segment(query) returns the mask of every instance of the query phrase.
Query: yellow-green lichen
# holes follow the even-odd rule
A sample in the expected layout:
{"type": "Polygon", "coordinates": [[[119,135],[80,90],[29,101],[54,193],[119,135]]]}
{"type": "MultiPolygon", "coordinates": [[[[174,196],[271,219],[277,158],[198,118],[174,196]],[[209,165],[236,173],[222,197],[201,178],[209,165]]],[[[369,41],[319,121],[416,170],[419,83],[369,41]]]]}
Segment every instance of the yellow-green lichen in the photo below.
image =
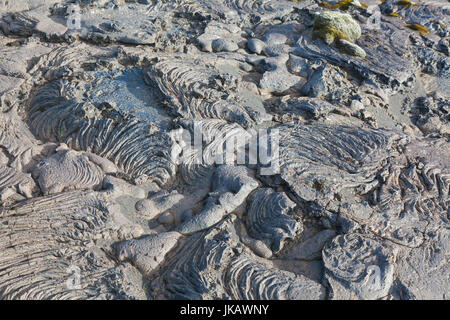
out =
{"type": "Polygon", "coordinates": [[[392,12],[388,14],[385,15],[387,16],[398,17],[402,17],[402,15],[396,12],[392,12]]]}
{"type": "Polygon", "coordinates": [[[347,40],[348,38],[345,33],[338,29],[331,26],[322,26],[318,24],[317,25],[315,24],[314,30],[312,35],[312,39],[315,40],[319,38],[321,38],[326,44],[330,45],[336,40],[342,39],[347,40]]]}
{"type": "Polygon", "coordinates": [[[407,24],[406,27],[412,30],[421,34],[425,34],[430,33],[430,30],[424,26],[420,24],[407,24]]]}
{"type": "Polygon", "coordinates": [[[6,46],[11,47],[17,47],[21,45],[22,45],[22,41],[16,40],[17,41],[13,41],[6,44],[6,46]]]}
{"type": "Polygon", "coordinates": [[[418,4],[414,3],[413,3],[409,0],[400,0],[396,2],[397,5],[402,7],[405,8],[409,8],[414,6],[418,6],[418,4]]]}
{"type": "Polygon", "coordinates": [[[330,45],[337,40],[342,39],[353,42],[358,39],[361,35],[361,29],[359,25],[350,15],[334,11],[324,11],[317,15],[314,22],[313,29],[313,40],[320,38],[326,43],[330,45]]]}
{"type": "Polygon", "coordinates": [[[335,3],[333,4],[326,1],[322,1],[320,5],[325,8],[329,9],[333,9],[348,10],[350,6],[358,8],[367,9],[368,7],[367,5],[359,1],[351,0],[342,0],[335,3]]]}
{"type": "Polygon", "coordinates": [[[326,193],[330,192],[331,188],[331,183],[329,180],[325,179],[319,179],[321,178],[314,180],[313,187],[314,189],[322,193],[326,193]]]}

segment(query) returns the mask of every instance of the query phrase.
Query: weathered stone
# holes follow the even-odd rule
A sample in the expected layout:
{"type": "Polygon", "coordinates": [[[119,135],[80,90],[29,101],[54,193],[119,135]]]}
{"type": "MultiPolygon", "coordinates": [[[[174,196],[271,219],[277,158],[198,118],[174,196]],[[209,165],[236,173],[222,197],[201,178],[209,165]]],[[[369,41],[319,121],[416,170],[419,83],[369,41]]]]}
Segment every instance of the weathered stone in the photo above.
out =
{"type": "Polygon", "coordinates": [[[336,11],[323,11],[316,15],[314,22],[313,31],[313,37],[317,37],[322,39],[326,44],[331,45],[335,41],[341,39],[347,40],[351,42],[355,41],[361,37],[361,29],[358,23],[353,19],[351,15],[343,13],[336,11]]]}

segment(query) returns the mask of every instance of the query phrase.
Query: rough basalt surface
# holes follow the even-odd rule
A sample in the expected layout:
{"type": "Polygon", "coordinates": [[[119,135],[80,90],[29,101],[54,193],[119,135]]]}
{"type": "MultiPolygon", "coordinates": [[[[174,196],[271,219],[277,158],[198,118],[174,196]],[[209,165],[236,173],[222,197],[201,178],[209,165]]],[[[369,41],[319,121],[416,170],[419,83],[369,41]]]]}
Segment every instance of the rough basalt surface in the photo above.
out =
{"type": "Polygon", "coordinates": [[[115,298],[126,299],[143,297],[140,288],[128,282],[125,267],[112,262],[102,250],[122,237],[137,237],[143,232],[141,227],[128,223],[104,196],[92,191],[75,191],[36,198],[18,203],[9,207],[5,207],[0,211],[1,229],[1,274],[0,291],[3,299],[98,299],[115,298]],[[66,285],[73,270],[79,270],[79,282],[74,278],[73,287],[66,285]]]}
{"type": "Polygon", "coordinates": [[[253,193],[249,200],[249,205],[246,220],[246,225],[249,231],[249,235],[256,239],[268,241],[274,252],[280,251],[283,247],[283,243],[285,239],[291,239],[303,231],[302,224],[296,221],[291,211],[295,208],[295,203],[288,198],[286,194],[278,192],[273,192],[273,190],[262,188],[253,193]]]}
{"type": "Polygon", "coordinates": [[[407,300],[412,299],[450,299],[450,112],[449,3],[444,0],[423,1],[369,0],[362,2],[308,0],[300,1],[276,0],[153,0],[25,0],[0,2],[0,299],[244,299],[248,300],[349,299],[407,300]],[[72,24],[80,17],[79,29],[72,24]]]}

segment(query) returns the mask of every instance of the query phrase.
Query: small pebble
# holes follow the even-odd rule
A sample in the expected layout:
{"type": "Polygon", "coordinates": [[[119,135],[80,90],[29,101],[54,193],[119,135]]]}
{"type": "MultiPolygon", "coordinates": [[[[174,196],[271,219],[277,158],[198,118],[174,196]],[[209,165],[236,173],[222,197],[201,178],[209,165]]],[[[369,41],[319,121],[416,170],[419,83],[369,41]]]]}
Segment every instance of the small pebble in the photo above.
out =
{"type": "Polygon", "coordinates": [[[211,40],[203,39],[198,41],[201,47],[201,50],[205,52],[212,52],[212,42],[211,40]]]}
{"type": "Polygon", "coordinates": [[[365,52],[362,48],[355,44],[346,40],[340,39],[338,43],[339,43],[339,48],[344,52],[347,54],[358,57],[364,58],[366,57],[366,53],[365,52]]]}
{"type": "Polygon", "coordinates": [[[265,46],[265,43],[259,39],[253,38],[247,42],[247,48],[248,48],[250,52],[254,53],[259,54],[261,53],[265,46]]]}
{"type": "Polygon", "coordinates": [[[358,112],[364,109],[364,107],[363,103],[357,100],[352,100],[350,107],[353,112],[358,112]]]}
{"type": "Polygon", "coordinates": [[[227,40],[221,39],[219,38],[212,41],[211,45],[214,52],[233,52],[239,49],[238,45],[235,43],[227,40]]]}

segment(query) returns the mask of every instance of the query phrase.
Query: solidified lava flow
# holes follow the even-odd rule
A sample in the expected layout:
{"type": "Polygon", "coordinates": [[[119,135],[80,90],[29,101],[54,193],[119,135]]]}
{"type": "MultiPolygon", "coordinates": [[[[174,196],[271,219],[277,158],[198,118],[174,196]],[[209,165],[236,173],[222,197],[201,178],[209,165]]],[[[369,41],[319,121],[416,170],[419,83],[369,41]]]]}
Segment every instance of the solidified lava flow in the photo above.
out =
{"type": "Polygon", "coordinates": [[[450,299],[450,3],[445,0],[416,1],[228,0],[0,0],[0,299],[117,299],[362,300],[450,299]]]}

